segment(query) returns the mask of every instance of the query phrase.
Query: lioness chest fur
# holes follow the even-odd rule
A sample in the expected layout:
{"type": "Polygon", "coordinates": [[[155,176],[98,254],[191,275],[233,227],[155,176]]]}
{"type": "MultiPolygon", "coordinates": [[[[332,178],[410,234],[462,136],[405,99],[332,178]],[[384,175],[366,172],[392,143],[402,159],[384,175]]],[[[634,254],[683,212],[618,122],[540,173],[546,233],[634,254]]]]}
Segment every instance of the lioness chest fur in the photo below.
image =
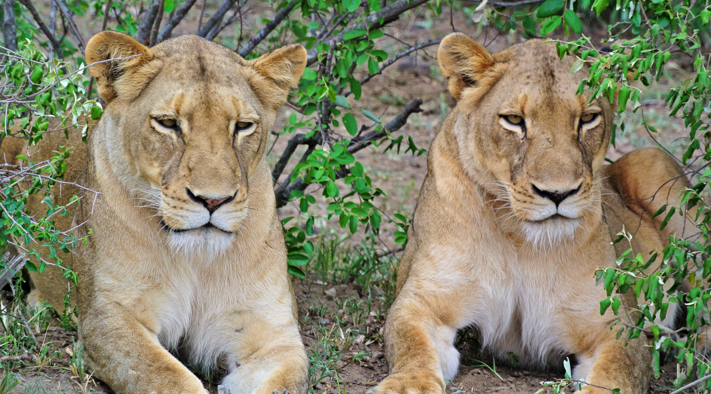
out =
{"type": "MultiPolygon", "coordinates": [[[[286,250],[276,207],[270,171],[263,153],[278,109],[285,103],[290,87],[297,84],[306,63],[306,50],[298,44],[282,48],[248,62],[229,49],[195,36],[176,37],[149,49],[126,35],[105,31],[93,37],[86,47],[87,62],[101,62],[90,67],[100,94],[108,104],[86,147],[72,133],[76,152],[69,160],[72,173],[83,173],[78,179],[84,187],[100,193],[85,193],[72,223],[57,223],[65,229],[84,222],[79,231],[93,230],[88,242],[70,262],[79,275],[78,291],[79,331],[92,372],[119,393],[142,394],[207,393],[200,380],[170,353],[179,353],[189,363],[208,370],[224,355],[229,373],[223,381],[232,394],[281,392],[306,393],[308,382],[308,362],[298,330],[294,294],[287,271],[286,250]]],[[[42,296],[59,308],[67,282],[50,270],[34,279],[42,296]]],[[[63,140],[53,135],[38,150],[47,154],[63,140]]],[[[64,189],[64,196],[75,191],[64,189]]]]}
{"type": "MultiPolygon", "coordinates": [[[[570,74],[573,59],[559,59],[554,45],[533,39],[493,55],[464,34],[452,34],[442,41],[437,57],[442,73],[449,78],[449,90],[458,102],[433,142],[428,155],[428,173],[421,190],[405,250],[398,273],[397,297],[389,313],[384,335],[390,374],[376,389],[377,393],[444,393],[445,381],[455,377],[460,355],[453,345],[457,329],[473,327],[483,346],[501,358],[515,354],[524,366],[561,368],[564,357],[575,355],[573,378],[590,383],[581,388],[581,393],[604,392],[617,387],[624,393],[646,393],[651,373],[651,353],[644,338],[618,340],[612,322],[630,323],[636,304],[633,294],[618,295],[622,301],[619,317],[610,310],[600,315],[600,302],[608,295],[595,281],[596,269],[615,265],[616,256],[610,233],[645,211],[636,211],[624,202],[663,185],[668,178],[658,178],[654,171],[665,168],[664,174],[679,174],[678,168],[659,150],[634,152],[635,160],[624,160],[604,168],[603,162],[609,143],[614,112],[607,98],[589,101],[589,94],[575,94],[585,70],[570,74]],[[603,195],[612,214],[615,222],[609,227],[602,206],[603,195]],[[647,189],[633,186],[635,179],[649,179],[647,189]]],[[[644,232],[649,250],[663,247],[659,231],[644,232]]],[[[645,207],[653,212],[656,203],[645,207]]]]}

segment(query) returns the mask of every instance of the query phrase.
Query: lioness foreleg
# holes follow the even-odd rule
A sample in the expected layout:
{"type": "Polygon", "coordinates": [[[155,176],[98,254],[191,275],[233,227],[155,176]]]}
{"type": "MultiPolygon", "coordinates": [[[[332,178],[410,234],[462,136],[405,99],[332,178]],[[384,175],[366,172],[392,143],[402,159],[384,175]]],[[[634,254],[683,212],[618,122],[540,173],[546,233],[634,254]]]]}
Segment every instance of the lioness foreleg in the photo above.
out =
{"type": "Polygon", "coordinates": [[[432,310],[427,303],[412,295],[407,296],[408,289],[403,289],[390,311],[384,333],[388,360],[390,367],[390,375],[376,388],[376,393],[383,394],[407,393],[412,394],[437,394],[445,392],[445,379],[452,379],[456,374],[459,363],[459,352],[453,347],[457,328],[444,323],[441,315],[432,310]]]}
{"type": "Polygon", "coordinates": [[[596,347],[594,354],[588,356],[582,355],[577,355],[579,363],[573,372],[573,379],[586,381],[591,384],[583,387],[578,393],[586,394],[599,393],[611,393],[610,389],[620,388],[622,394],[647,393],[651,372],[649,366],[651,359],[651,354],[644,338],[636,338],[626,342],[624,338],[618,339],[611,335],[608,341],[596,347]]]}
{"type": "Polygon", "coordinates": [[[89,367],[94,370],[94,376],[104,381],[117,393],[146,394],[152,393],[161,394],[203,394],[207,393],[199,379],[165,349],[159,343],[155,333],[135,318],[121,306],[112,303],[100,308],[92,308],[84,313],[80,324],[80,333],[87,355],[89,367]]]}
{"type": "Polygon", "coordinates": [[[222,384],[228,387],[231,394],[271,394],[275,391],[281,392],[286,388],[292,394],[302,394],[307,392],[308,386],[308,360],[298,330],[296,322],[292,324],[274,325],[270,321],[290,322],[289,315],[279,319],[266,316],[259,316],[239,334],[242,338],[239,345],[228,356],[228,368],[230,373],[225,378],[222,384]]]}

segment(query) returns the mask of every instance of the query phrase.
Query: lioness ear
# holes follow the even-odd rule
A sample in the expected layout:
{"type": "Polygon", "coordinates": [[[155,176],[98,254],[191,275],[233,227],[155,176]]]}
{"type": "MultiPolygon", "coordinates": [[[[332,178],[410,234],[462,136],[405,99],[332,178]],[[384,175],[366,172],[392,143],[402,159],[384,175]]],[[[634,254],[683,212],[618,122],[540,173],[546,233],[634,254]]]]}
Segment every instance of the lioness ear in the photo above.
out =
{"type": "Polygon", "coordinates": [[[256,72],[250,78],[250,84],[262,102],[270,106],[274,109],[280,108],[286,101],[290,87],[297,85],[306,65],[307,59],[307,54],[304,47],[298,44],[294,44],[277,49],[250,62],[251,66],[256,72]]]}
{"type": "Polygon", "coordinates": [[[440,68],[444,76],[448,77],[449,83],[449,89],[456,100],[460,100],[463,89],[475,85],[480,75],[490,67],[494,65],[495,61],[492,55],[476,41],[464,34],[460,33],[452,33],[444,38],[440,44],[438,51],[437,57],[440,68]]]}
{"type": "Polygon", "coordinates": [[[108,103],[118,96],[136,94],[140,92],[147,82],[145,73],[138,73],[144,75],[136,75],[136,72],[152,60],[153,56],[149,49],[128,35],[111,31],[103,31],[93,36],[87,45],[85,53],[87,64],[112,59],[118,59],[97,64],[90,67],[90,72],[97,80],[97,86],[100,96],[108,103]]]}

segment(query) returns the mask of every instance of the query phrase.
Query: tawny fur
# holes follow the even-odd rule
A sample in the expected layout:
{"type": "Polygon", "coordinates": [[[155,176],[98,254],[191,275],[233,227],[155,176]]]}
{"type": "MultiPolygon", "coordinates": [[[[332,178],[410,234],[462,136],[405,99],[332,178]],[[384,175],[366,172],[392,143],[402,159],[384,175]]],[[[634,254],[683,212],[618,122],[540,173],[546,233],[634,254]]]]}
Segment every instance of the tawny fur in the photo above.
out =
{"type": "MultiPolygon", "coordinates": [[[[131,57],[91,67],[101,94],[109,104],[85,146],[74,131],[71,135],[75,151],[70,158],[68,177],[101,194],[84,192],[75,216],[59,220],[60,229],[86,222],[78,231],[92,230],[88,245],[79,247],[76,255],[62,255],[79,275],[76,303],[80,314],[79,330],[93,375],[105,381],[115,392],[131,394],[166,393],[207,393],[199,380],[169,352],[180,352],[190,364],[211,368],[220,356],[225,356],[229,373],[224,382],[232,394],[281,392],[306,393],[308,362],[298,330],[294,293],[287,272],[286,250],[280,222],[277,216],[271,176],[264,152],[277,109],[284,104],[290,87],[296,85],[306,64],[306,52],[299,44],[285,47],[248,62],[226,48],[195,36],[182,36],[149,49],[122,33],[104,32],[93,37],[86,50],[89,61],[131,57]],[[199,200],[227,201],[211,213],[199,200]],[[179,124],[179,131],[161,126],[159,119],[173,119],[179,124]],[[236,131],[236,122],[251,123],[252,127],[236,131]]],[[[43,298],[61,310],[67,283],[56,270],[51,269],[33,278],[43,298]]],[[[37,161],[67,141],[61,136],[52,136],[38,147],[37,161]]],[[[8,140],[2,147],[13,158],[22,144],[8,140]]],[[[65,187],[57,201],[61,203],[79,190],[65,187]]]]}
{"type": "Polygon", "coordinates": [[[626,394],[647,392],[651,371],[651,352],[646,338],[616,340],[619,324],[612,330],[610,325],[620,317],[625,324],[635,318],[636,301],[633,294],[619,295],[624,303],[616,317],[610,309],[600,316],[600,301],[606,298],[604,287],[596,285],[595,272],[598,268],[615,266],[616,252],[610,240],[623,227],[634,234],[634,254],[664,248],[666,236],[683,231],[683,218],[675,218],[664,234],[650,215],[664,203],[673,203],[686,183],[677,164],[663,152],[655,149],[635,151],[607,167],[602,164],[609,144],[614,111],[607,97],[588,103],[589,94],[575,95],[580,80],[586,77],[585,69],[571,74],[572,58],[559,59],[554,44],[533,39],[493,55],[464,34],[453,34],[442,40],[437,59],[458,105],[448,116],[429,150],[428,173],[423,184],[398,275],[396,299],[390,311],[384,333],[390,375],[374,391],[378,393],[444,393],[445,382],[456,375],[460,357],[453,345],[457,329],[473,327],[484,347],[503,358],[513,351],[524,366],[560,368],[565,357],[572,355],[578,360],[572,378],[591,383],[582,387],[581,393],[610,392],[592,385],[619,389],[626,394]],[[540,192],[571,193],[557,204],[540,192]],[[525,123],[525,129],[506,121],[508,115],[518,115],[525,123]],[[661,191],[650,205],[650,198],[661,187],[661,191]]]}

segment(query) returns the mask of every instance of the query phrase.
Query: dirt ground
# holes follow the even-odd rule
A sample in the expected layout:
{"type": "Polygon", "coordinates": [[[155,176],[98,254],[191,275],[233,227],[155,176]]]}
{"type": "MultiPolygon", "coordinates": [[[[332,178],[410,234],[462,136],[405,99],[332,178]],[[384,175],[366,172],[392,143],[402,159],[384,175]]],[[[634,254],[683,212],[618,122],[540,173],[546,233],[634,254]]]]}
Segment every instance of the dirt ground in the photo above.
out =
{"type": "MultiPolygon", "coordinates": [[[[386,376],[388,371],[380,332],[387,313],[386,299],[374,289],[368,293],[354,283],[325,283],[312,272],[304,280],[294,279],[303,340],[312,361],[314,392],[361,394],[372,388],[386,376]]],[[[364,87],[364,96],[359,102],[352,102],[353,114],[359,114],[359,109],[368,109],[386,121],[398,114],[409,101],[418,98],[423,100],[423,112],[412,116],[399,134],[412,137],[418,147],[428,148],[446,115],[455,103],[446,90],[446,81],[438,70],[435,56],[437,47],[433,46],[415,56],[403,59],[364,87]]],[[[457,376],[447,387],[447,393],[534,393],[543,388],[541,382],[563,378],[563,371],[532,371],[509,366],[482,353],[464,337],[457,346],[462,353],[462,365],[457,376]]],[[[50,345],[56,352],[47,362],[14,369],[22,382],[12,393],[111,393],[107,386],[92,379],[81,383],[70,360],[76,333],[51,325],[47,331],[35,333],[39,342],[50,345]]],[[[384,211],[412,213],[426,170],[426,156],[383,154],[382,149],[370,148],[355,154],[373,177],[373,182],[386,191],[387,196],[377,202],[384,211]]],[[[423,12],[414,12],[396,22],[393,31],[395,39],[411,43],[441,38],[453,30],[448,17],[433,21],[423,12]]],[[[679,139],[685,134],[677,121],[666,118],[657,92],[649,91],[643,109],[646,116],[653,117],[658,128],[669,132],[659,137],[674,153],[678,153],[679,139]]],[[[455,13],[452,20],[456,29],[487,43],[489,51],[496,52],[519,40],[518,36],[497,35],[494,31],[478,31],[464,15],[455,13]]],[[[636,148],[655,145],[645,129],[635,127],[618,137],[617,147],[610,147],[608,157],[614,159],[636,148]]],[[[676,377],[676,366],[670,363],[665,366],[663,376],[652,383],[651,393],[670,393],[670,381],[676,377]]],[[[392,234],[396,225],[383,221],[382,238],[385,247],[398,250],[392,234]]],[[[323,221],[318,229],[321,234],[331,233],[335,236],[345,236],[335,221],[323,221]]],[[[211,393],[215,393],[223,369],[205,382],[211,393]]],[[[288,205],[279,211],[281,217],[298,215],[297,207],[288,205]]],[[[623,120],[633,125],[639,124],[639,115],[623,114],[623,120]]],[[[275,129],[279,129],[291,113],[291,109],[285,108],[275,129]]],[[[270,11],[266,8],[255,7],[254,14],[269,17],[270,11]]],[[[272,151],[278,152],[285,146],[287,138],[280,138],[272,151]]],[[[355,245],[362,240],[357,234],[348,241],[355,245]]],[[[177,34],[188,33],[191,21],[184,30],[176,29],[177,34]]],[[[95,26],[88,24],[83,27],[91,33],[95,26]]],[[[273,164],[278,158],[272,154],[269,159],[273,164]]],[[[325,203],[318,208],[325,214],[325,203]]]]}

